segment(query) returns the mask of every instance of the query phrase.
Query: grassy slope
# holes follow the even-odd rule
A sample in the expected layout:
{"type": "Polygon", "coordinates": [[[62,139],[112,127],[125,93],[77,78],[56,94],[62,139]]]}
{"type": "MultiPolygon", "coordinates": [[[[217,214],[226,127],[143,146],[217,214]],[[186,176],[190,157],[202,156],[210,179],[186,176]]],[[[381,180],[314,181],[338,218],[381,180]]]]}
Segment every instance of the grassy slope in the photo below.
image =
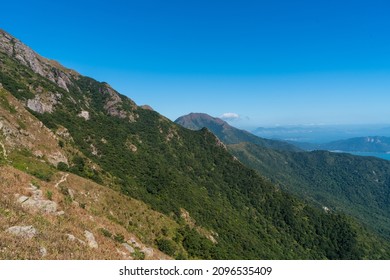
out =
{"type": "MultiPolygon", "coordinates": [[[[143,203],[127,197],[83,178],[69,174],[66,181],[55,187],[65,173],[54,172],[49,182],[44,181],[11,167],[3,166],[0,171],[0,259],[121,259],[144,258],[145,256],[141,251],[146,247],[156,247],[154,242],[157,236],[162,236],[164,230],[169,236],[179,227],[177,223],[157,212],[153,211],[143,203]],[[32,183],[43,192],[45,200],[49,198],[58,203],[58,211],[64,211],[65,215],[59,216],[37,212],[36,210],[23,208],[17,201],[15,194],[30,196],[29,187],[32,183]],[[26,226],[31,224],[40,232],[31,240],[13,236],[5,232],[8,227],[15,226],[26,226]],[[66,235],[71,234],[85,242],[84,229],[92,232],[99,245],[99,249],[94,249],[75,241],[69,241],[66,235]],[[139,243],[139,248],[133,255],[123,249],[122,243],[133,238],[139,243]],[[39,253],[42,246],[47,249],[47,255],[43,256],[39,253]],[[68,189],[73,193],[74,199],[69,196],[68,189]]],[[[154,255],[146,258],[168,258],[155,248],[154,255]]]]}

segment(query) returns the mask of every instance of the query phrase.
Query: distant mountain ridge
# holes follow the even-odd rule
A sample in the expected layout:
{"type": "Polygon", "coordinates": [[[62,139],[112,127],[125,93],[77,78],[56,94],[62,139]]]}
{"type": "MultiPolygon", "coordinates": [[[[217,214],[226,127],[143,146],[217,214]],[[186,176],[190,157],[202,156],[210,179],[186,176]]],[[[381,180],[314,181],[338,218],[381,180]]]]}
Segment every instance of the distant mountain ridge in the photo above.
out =
{"type": "Polygon", "coordinates": [[[371,135],[390,137],[390,128],[383,125],[378,125],[372,124],[374,125],[307,125],[267,127],[260,127],[252,131],[252,133],[258,136],[270,139],[277,139],[285,141],[290,141],[308,143],[328,143],[344,139],[348,139],[368,136],[371,135]]]}
{"type": "Polygon", "coordinates": [[[293,142],[289,142],[300,148],[306,150],[326,150],[333,151],[356,152],[363,152],[386,153],[390,153],[390,137],[378,136],[368,136],[366,137],[360,137],[352,138],[344,140],[340,140],[322,144],[305,143],[293,142]]]}
{"type": "Polygon", "coordinates": [[[300,149],[286,142],[282,141],[265,139],[254,135],[247,131],[238,129],[230,125],[225,121],[219,118],[215,118],[203,113],[191,113],[175,120],[175,123],[192,130],[199,130],[205,127],[212,131],[220,140],[226,144],[237,144],[243,142],[250,142],[261,146],[278,150],[295,151],[299,151],[300,149]]]}

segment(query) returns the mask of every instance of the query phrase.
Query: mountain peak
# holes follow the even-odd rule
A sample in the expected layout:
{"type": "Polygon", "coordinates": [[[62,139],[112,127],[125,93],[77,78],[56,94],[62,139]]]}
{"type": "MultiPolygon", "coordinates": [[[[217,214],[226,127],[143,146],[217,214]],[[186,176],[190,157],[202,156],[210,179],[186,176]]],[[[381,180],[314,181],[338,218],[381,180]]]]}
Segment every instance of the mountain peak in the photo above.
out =
{"type": "Polygon", "coordinates": [[[221,119],[213,117],[205,113],[190,113],[190,114],[179,117],[175,122],[189,129],[194,130],[199,130],[210,125],[214,125],[223,126],[225,125],[230,126],[229,124],[221,119]]]}
{"type": "Polygon", "coordinates": [[[0,29],[0,52],[4,53],[10,57],[15,59],[25,66],[29,68],[34,72],[42,76],[55,83],[60,87],[69,92],[69,87],[72,83],[71,78],[75,76],[80,76],[77,72],[68,69],[63,66],[56,61],[47,59],[41,56],[34,51],[29,47],[5,31],[0,29]]]}
{"type": "Polygon", "coordinates": [[[230,125],[226,122],[219,118],[216,118],[206,114],[202,113],[190,113],[190,114],[180,117],[174,122],[191,130],[199,130],[205,127],[213,133],[224,143],[228,145],[231,144],[237,144],[243,142],[248,142],[256,144],[261,146],[279,150],[284,150],[295,151],[299,150],[299,149],[288,143],[280,141],[266,139],[258,137],[244,130],[239,129],[234,127],[230,125]]]}

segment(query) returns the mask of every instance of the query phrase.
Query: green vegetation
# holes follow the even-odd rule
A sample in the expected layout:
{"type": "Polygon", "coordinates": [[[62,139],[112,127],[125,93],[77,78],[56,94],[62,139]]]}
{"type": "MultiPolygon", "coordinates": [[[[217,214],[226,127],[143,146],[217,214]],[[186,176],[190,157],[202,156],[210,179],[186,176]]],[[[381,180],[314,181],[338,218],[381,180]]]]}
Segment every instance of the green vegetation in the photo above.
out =
{"type": "MultiPolygon", "coordinates": [[[[176,122],[189,128],[194,129],[204,126],[208,128],[227,144],[228,150],[247,166],[256,170],[262,175],[267,177],[274,183],[283,189],[306,200],[320,208],[325,207],[329,208],[333,211],[341,211],[351,215],[370,227],[385,238],[390,239],[390,209],[389,196],[390,190],[389,186],[390,162],[372,158],[365,158],[339,153],[333,153],[322,151],[306,152],[282,149],[278,146],[280,141],[267,140],[235,128],[223,121],[204,114],[192,114],[179,118],[176,122]]],[[[363,144],[365,138],[357,138],[346,141],[352,147],[363,144]]]]}
{"type": "Polygon", "coordinates": [[[52,200],[53,194],[53,192],[48,190],[46,192],[46,196],[48,200],[52,200]]]}
{"type": "Polygon", "coordinates": [[[8,160],[12,166],[22,171],[32,175],[39,179],[46,181],[50,181],[51,177],[54,173],[55,169],[46,163],[41,161],[34,157],[30,151],[26,149],[16,150],[12,152],[12,153],[8,155],[8,160]]]}
{"type": "MultiPolygon", "coordinates": [[[[113,189],[119,189],[122,193],[145,202],[155,210],[170,216],[181,224],[181,228],[152,233],[159,248],[177,258],[204,259],[341,259],[390,258],[389,244],[373,235],[349,218],[336,212],[326,213],[282,191],[236,160],[218,143],[214,135],[207,130],[191,131],[174,124],[156,112],[136,107],[130,99],[120,95],[112,110],[125,112],[122,118],[110,115],[106,107],[112,97],[107,85],[85,77],[74,79],[69,93],[59,88],[55,84],[29,71],[10,58],[5,60],[6,68],[0,81],[6,81],[11,93],[21,99],[27,98],[26,92],[14,89],[29,84],[55,92],[60,92],[63,96],[53,113],[35,114],[48,128],[67,127],[75,143],[65,143],[82,152],[71,156],[68,171],[101,183],[104,177],[113,189]],[[197,226],[216,233],[216,242],[191,227],[184,224],[180,213],[183,208],[189,213],[197,226]],[[84,108],[88,108],[90,119],[86,120],[76,115],[84,108]],[[102,169],[92,168],[94,163],[102,169]],[[136,149],[129,148],[130,142],[136,149]],[[375,251],[382,246],[383,251],[375,251]]],[[[19,169],[45,180],[49,179],[53,171],[40,161],[33,162],[26,151],[12,155],[13,165],[19,169]]],[[[125,220],[112,215],[108,219],[135,231],[140,227],[136,219],[132,220],[128,212],[125,220]]],[[[121,242],[121,236],[113,233],[111,238],[121,242]]],[[[136,250],[137,258],[143,258],[142,253],[136,250]]]]}
{"type": "Polygon", "coordinates": [[[2,90],[0,87],[0,106],[4,108],[10,112],[10,113],[14,114],[16,113],[16,109],[9,103],[6,97],[6,95],[3,88],[2,90]]]}
{"type": "Polygon", "coordinates": [[[268,149],[249,143],[228,146],[229,150],[246,165],[256,169],[284,189],[303,198],[330,209],[334,211],[341,211],[353,216],[386,238],[390,240],[390,205],[389,196],[390,190],[389,186],[390,162],[374,158],[360,157],[347,154],[334,153],[323,151],[293,153],[289,152],[282,152],[268,149]]]}
{"type": "Polygon", "coordinates": [[[163,238],[158,240],[157,241],[157,246],[159,250],[168,255],[174,257],[177,251],[177,244],[173,241],[169,239],[163,238]]]}

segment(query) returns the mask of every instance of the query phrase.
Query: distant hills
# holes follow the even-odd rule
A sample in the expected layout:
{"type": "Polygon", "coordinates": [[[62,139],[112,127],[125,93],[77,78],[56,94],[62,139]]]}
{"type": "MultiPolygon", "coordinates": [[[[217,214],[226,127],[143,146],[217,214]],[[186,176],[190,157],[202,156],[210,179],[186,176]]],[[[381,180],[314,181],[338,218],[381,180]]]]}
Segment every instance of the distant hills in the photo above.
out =
{"type": "Polygon", "coordinates": [[[390,137],[390,128],[383,125],[311,125],[303,125],[299,126],[288,126],[266,127],[260,127],[252,131],[252,133],[258,136],[270,139],[276,139],[285,141],[289,141],[309,143],[327,143],[340,140],[341,139],[347,139],[367,136],[372,135],[378,135],[388,137],[390,137]]]}
{"type": "MultiPolygon", "coordinates": [[[[221,120],[200,114],[195,115],[191,114],[191,118],[182,117],[178,119],[192,119],[198,128],[200,123],[217,135],[221,140],[234,138],[238,141],[232,144],[225,142],[229,151],[244,164],[256,170],[286,191],[297,195],[331,211],[338,210],[350,214],[374,229],[383,236],[390,239],[390,162],[380,159],[355,156],[349,154],[333,153],[326,151],[316,151],[310,152],[276,149],[271,148],[276,144],[262,145],[263,139],[253,135],[244,139],[240,136],[244,131],[233,128],[221,120]],[[224,136],[225,127],[229,128],[229,134],[224,136]],[[234,136],[229,135],[234,131],[234,136]],[[237,139],[242,139],[241,143],[237,139]]],[[[367,138],[359,138],[344,142],[338,142],[329,147],[340,149],[341,148],[347,149],[348,143],[355,143],[355,147],[370,147],[374,145],[385,147],[388,139],[383,137],[371,137],[367,138]]],[[[189,128],[196,127],[187,122],[189,128]]],[[[273,140],[267,140],[271,144],[273,140]]]]}
{"type": "Polygon", "coordinates": [[[344,140],[340,140],[327,143],[319,144],[309,143],[289,142],[300,148],[306,150],[326,150],[333,151],[356,152],[362,152],[385,153],[390,153],[390,137],[378,136],[371,136],[367,137],[358,137],[344,140]]]}

